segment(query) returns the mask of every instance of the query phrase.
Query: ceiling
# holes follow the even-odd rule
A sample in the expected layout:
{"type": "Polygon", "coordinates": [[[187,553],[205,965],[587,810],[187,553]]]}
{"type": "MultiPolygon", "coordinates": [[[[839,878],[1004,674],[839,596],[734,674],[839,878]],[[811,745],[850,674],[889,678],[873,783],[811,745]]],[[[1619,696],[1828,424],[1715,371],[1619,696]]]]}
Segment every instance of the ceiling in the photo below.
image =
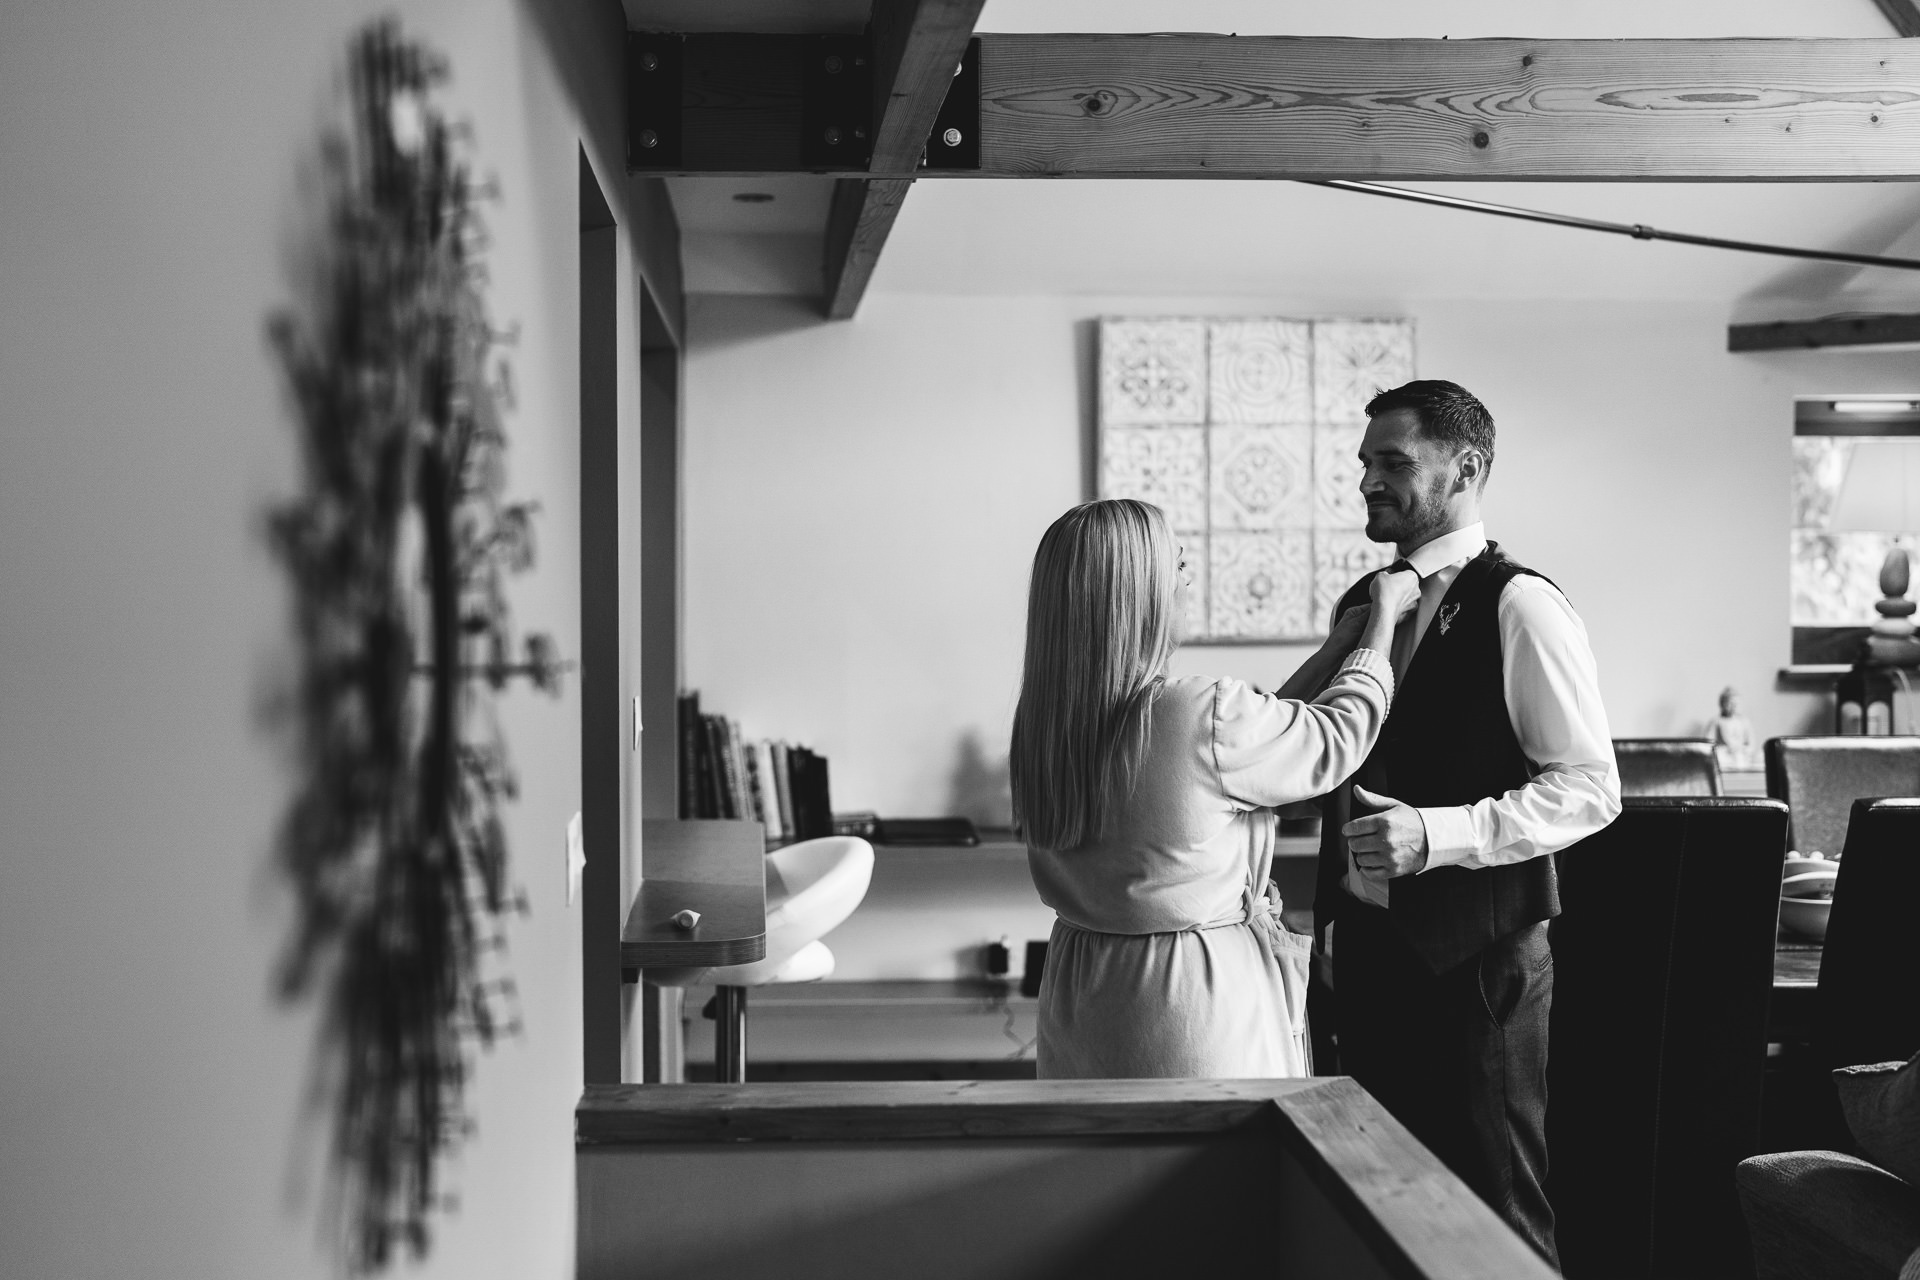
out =
{"type": "MultiPolygon", "coordinates": [[[[1770,316],[1840,304],[1847,298],[1914,298],[1920,274],[1818,265],[1533,225],[1284,182],[924,179],[914,185],[868,291],[990,295],[1273,295],[1354,305],[1424,298],[1717,299],[1770,316]]],[[[1451,37],[1884,37],[1893,33],[1871,0],[1403,0],[1302,0],[987,0],[980,31],[1229,31],[1244,34],[1451,37]]],[[[1486,200],[1715,236],[1920,257],[1920,184],[1410,184],[1486,200]]],[[[830,179],[783,176],[763,179],[671,179],[670,187],[683,232],[690,292],[817,294],[830,179]],[[773,196],[772,201],[738,202],[741,192],[773,196]]],[[[671,30],[858,31],[867,17],[863,0],[624,0],[630,26],[671,30]]]]}

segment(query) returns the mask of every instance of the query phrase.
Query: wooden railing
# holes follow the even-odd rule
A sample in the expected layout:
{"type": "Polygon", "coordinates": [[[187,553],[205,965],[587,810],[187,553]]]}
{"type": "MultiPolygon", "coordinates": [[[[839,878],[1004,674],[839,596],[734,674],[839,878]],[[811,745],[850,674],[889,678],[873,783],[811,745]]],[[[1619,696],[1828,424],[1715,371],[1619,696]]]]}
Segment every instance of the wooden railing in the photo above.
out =
{"type": "Polygon", "coordinates": [[[1013,1081],[701,1086],[611,1085],[589,1087],[577,1112],[580,1279],[697,1276],[840,1280],[1213,1274],[1432,1280],[1546,1279],[1554,1273],[1475,1196],[1352,1080],[1338,1077],[1263,1081],[1013,1081]]]}

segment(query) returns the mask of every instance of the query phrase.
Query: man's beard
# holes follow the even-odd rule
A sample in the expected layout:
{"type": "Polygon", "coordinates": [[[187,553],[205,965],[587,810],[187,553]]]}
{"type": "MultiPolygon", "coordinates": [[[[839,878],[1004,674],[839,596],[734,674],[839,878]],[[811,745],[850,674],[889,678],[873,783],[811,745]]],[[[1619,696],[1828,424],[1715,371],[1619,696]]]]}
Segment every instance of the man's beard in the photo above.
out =
{"type": "Polygon", "coordinates": [[[1414,493],[1406,506],[1369,506],[1365,531],[1370,541],[1400,545],[1417,544],[1428,540],[1440,530],[1446,519],[1446,506],[1438,494],[1414,493]]]}

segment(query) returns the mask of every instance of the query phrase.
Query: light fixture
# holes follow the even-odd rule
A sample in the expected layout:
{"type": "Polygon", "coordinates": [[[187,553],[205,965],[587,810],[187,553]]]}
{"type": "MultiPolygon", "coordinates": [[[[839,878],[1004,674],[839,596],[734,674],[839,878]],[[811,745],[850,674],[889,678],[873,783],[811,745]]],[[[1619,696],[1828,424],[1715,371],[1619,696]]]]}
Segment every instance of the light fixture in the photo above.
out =
{"type": "Polygon", "coordinates": [[[1841,400],[1830,402],[1830,409],[1836,413],[1854,415],[1882,415],[1910,413],[1920,408],[1920,403],[1908,400],[1841,400]]]}

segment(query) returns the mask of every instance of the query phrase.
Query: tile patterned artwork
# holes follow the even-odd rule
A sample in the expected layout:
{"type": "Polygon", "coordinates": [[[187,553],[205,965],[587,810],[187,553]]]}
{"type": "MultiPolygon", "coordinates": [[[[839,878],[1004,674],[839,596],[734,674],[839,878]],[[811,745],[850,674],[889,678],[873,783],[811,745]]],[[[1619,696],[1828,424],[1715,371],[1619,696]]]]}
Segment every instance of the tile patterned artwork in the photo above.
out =
{"type": "Polygon", "coordinates": [[[1210,540],[1208,633],[1217,638],[1237,638],[1310,635],[1315,627],[1309,613],[1312,594],[1311,534],[1305,531],[1284,531],[1273,533],[1220,533],[1210,540]]]}
{"type": "Polygon", "coordinates": [[[1364,405],[1378,390],[1415,377],[1412,322],[1392,319],[1178,318],[1105,318],[1100,327],[1098,381],[1101,497],[1137,497],[1161,506],[1187,549],[1191,575],[1189,636],[1199,643],[1263,643],[1316,640],[1324,635],[1332,604],[1357,577],[1392,560],[1392,549],[1366,540],[1356,454],[1365,422],[1364,405]]]}
{"type": "Polygon", "coordinates": [[[1413,326],[1409,320],[1327,320],[1313,323],[1313,372],[1316,422],[1365,424],[1364,406],[1377,392],[1413,379],[1413,326]]]}
{"type": "Polygon", "coordinates": [[[1307,424],[1312,420],[1311,359],[1311,326],[1308,322],[1264,319],[1211,322],[1207,329],[1208,361],[1208,421],[1218,424],[1307,424]]]}
{"type": "Polygon", "coordinates": [[[1313,522],[1312,429],[1304,425],[1284,427],[1209,426],[1209,474],[1211,527],[1215,530],[1245,531],[1284,528],[1310,528],[1313,522]]]}
{"type": "Polygon", "coordinates": [[[1318,426],[1313,436],[1314,526],[1327,529],[1360,529],[1366,522],[1366,505],[1359,491],[1361,470],[1357,455],[1365,428],[1363,424],[1329,425],[1318,426]]]}
{"type": "Polygon", "coordinates": [[[1204,532],[1207,528],[1207,478],[1205,429],[1200,427],[1118,428],[1105,432],[1102,439],[1101,480],[1101,496],[1137,498],[1161,507],[1176,532],[1204,532]]]}
{"type": "Polygon", "coordinates": [[[1100,409],[1102,426],[1161,424],[1199,424],[1205,420],[1207,378],[1205,322],[1191,319],[1133,319],[1103,321],[1100,336],[1100,409]]]}
{"type": "Polygon", "coordinates": [[[1314,585],[1313,616],[1322,635],[1332,618],[1334,608],[1347,589],[1364,574],[1391,564],[1396,555],[1393,545],[1374,543],[1367,538],[1363,530],[1322,530],[1315,531],[1313,552],[1314,562],[1314,585]]]}

